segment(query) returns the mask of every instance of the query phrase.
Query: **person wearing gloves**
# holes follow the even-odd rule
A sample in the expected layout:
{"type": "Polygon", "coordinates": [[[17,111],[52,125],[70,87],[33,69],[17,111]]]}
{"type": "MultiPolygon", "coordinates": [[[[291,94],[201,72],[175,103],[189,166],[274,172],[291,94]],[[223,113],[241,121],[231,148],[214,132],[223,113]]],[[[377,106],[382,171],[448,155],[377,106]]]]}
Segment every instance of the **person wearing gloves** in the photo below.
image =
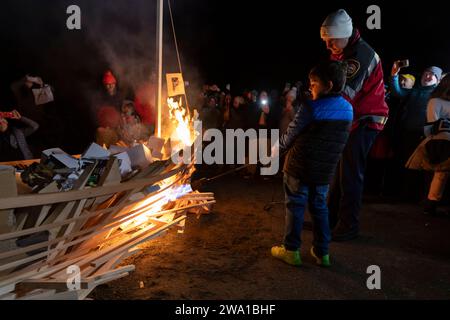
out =
{"type": "Polygon", "coordinates": [[[407,169],[435,171],[429,190],[424,210],[424,214],[436,215],[437,211],[437,207],[443,196],[448,179],[450,170],[450,76],[445,76],[432,94],[427,107],[427,118],[428,124],[425,128],[425,134],[427,137],[418,147],[406,164],[407,169]]]}
{"type": "Polygon", "coordinates": [[[272,256],[294,266],[298,266],[302,264],[300,253],[301,237],[305,209],[308,204],[313,223],[314,242],[310,252],[320,266],[330,266],[330,260],[328,248],[331,236],[328,218],[327,196],[330,182],[333,177],[338,162],[349,136],[353,118],[352,106],[340,95],[345,86],[346,76],[346,63],[334,61],[326,61],[313,68],[310,73],[310,89],[312,93],[312,99],[301,105],[285,134],[280,137],[279,146],[275,145],[271,152],[274,157],[289,151],[284,164],[284,183],[286,211],[286,220],[284,242],[282,246],[274,246],[271,250],[272,256]]]}
{"type": "Polygon", "coordinates": [[[423,139],[424,135],[423,129],[426,123],[427,117],[426,115],[427,105],[431,95],[437,86],[442,74],[442,70],[438,67],[434,66],[425,69],[421,77],[420,83],[411,89],[405,89],[401,87],[399,76],[400,67],[397,60],[393,65],[391,75],[390,87],[392,96],[402,99],[398,113],[398,143],[398,161],[403,171],[402,186],[401,190],[404,198],[419,201],[421,200],[425,191],[423,188],[425,181],[424,175],[419,172],[413,172],[405,171],[404,166],[406,162],[423,139]]]}
{"type": "Polygon", "coordinates": [[[353,27],[352,19],[345,10],[341,9],[330,14],[325,20],[322,25],[320,34],[328,49],[331,53],[330,60],[344,61],[348,64],[347,75],[347,80],[343,93],[344,97],[353,105],[354,119],[350,136],[342,156],[334,182],[330,191],[329,203],[330,207],[330,224],[333,228],[333,241],[344,241],[356,238],[359,233],[359,215],[361,207],[364,177],[368,154],[377,135],[383,129],[388,117],[389,110],[385,100],[385,89],[381,62],[378,54],[362,39],[358,30],[353,27]]]}

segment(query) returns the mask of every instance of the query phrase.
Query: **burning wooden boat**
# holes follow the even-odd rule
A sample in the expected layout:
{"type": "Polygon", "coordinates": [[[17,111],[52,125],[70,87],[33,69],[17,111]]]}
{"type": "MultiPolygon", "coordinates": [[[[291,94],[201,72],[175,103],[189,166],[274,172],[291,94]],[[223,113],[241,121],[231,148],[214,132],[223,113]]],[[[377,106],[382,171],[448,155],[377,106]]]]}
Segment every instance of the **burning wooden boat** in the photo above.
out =
{"type": "MultiPolygon", "coordinates": [[[[36,193],[27,193],[13,167],[3,167],[0,171],[2,182],[0,189],[0,279],[0,299],[84,299],[96,286],[125,276],[134,270],[134,265],[119,266],[122,260],[139,251],[139,245],[166,232],[170,228],[183,229],[187,213],[208,213],[215,202],[213,193],[197,193],[191,189],[190,181],[194,168],[195,153],[193,139],[189,136],[194,132],[191,121],[176,105],[175,112],[179,112],[177,130],[183,137],[185,149],[191,150],[190,162],[176,163],[170,158],[153,162],[131,175],[123,177],[119,174],[119,159],[113,156],[107,159],[96,186],[91,186],[89,182],[101,161],[94,161],[86,165],[81,175],[74,183],[70,191],[61,192],[56,183],[51,183],[36,193]]],[[[12,165],[31,163],[21,162],[12,165]]]]}

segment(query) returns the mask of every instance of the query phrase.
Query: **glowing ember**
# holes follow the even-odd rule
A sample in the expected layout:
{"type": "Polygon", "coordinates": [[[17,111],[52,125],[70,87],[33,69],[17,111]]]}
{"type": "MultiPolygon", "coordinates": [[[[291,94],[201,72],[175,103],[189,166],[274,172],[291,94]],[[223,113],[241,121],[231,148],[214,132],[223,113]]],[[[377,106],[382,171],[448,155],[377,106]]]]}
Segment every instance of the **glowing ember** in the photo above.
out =
{"type": "Polygon", "coordinates": [[[131,225],[135,226],[139,226],[142,228],[146,226],[146,222],[153,216],[158,215],[160,211],[162,211],[164,206],[171,202],[175,201],[179,198],[193,191],[190,185],[183,185],[171,186],[174,178],[173,177],[162,181],[159,186],[159,190],[164,190],[153,196],[150,196],[144,199],[132,207],[129,211],[137,212],[138,216],[130,221],[123,224],[120,227],[122,230],[127,228],[131,225]]]}

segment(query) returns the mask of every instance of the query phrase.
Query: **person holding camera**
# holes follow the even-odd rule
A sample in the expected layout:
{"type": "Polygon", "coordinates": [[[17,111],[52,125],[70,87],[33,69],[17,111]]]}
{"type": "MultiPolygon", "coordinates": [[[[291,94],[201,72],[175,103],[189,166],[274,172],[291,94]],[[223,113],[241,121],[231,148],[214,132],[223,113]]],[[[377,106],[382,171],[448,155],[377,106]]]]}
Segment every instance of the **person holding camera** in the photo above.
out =
{"type": "Polygon", "coordinates": [[[383,129],[388,117],[389,110],[384,98],[385,94],[382,65],[378,54],[362,39],[358,30],[354,28],[352,20],[345,10],[341,9],[327,16],[321,28],[321,37],[326,44],[327,49],[331,52],[330,59],[337,61],[344,61],[348,64],[346,85],[343,91],[344,97],[353,105],[354,119],[349,140],[344,150],[334,182],[330,191],[330,224],[333,228],[333,241],[344,241],[351,240],[357,237],[359,233],[359,216],[362,200],[363,185],[368,154],[379,132],[383,129]]]}
{"type": "Polygon", "coordinates": [[[426,123],[426,112],[428,102],[432,93],[436,88],[442,75],[442,71],[439,67],[433,66],[425,69],[421,77],[420,83],[411,89],[402,88],[400,84],[399,73],[405,65],[400,63],[400,61],[396,61],[393,65],[391,73],[390,89],[393,96],[402,99],[398,112],[396,133],[397,131],[398,140],[394,146],[397,151],[399,164],[403,170],[402,189],[404,199],[412,199],[416,201],[420,201],[425,191],[423,187],[425,183],[423,174],[418,172],[410,172],[405,170],[404,166],[406,162],[423,139],[424,137],[423,129],[426,123]]]}
{"type": "Polygon", "coordinates": [[[18,111],[22,115],[36,122],[41,124],[44,120],[44,110],[37,106],[33,92],[33,88],[38,88],[43,86],[44,84],[43,80],[37,76],[33,76],[27,75],[20,79],[21,80],[16,81],[11,84],[11,90],[14,96],[15,100],[15,104],[18,111]]]}

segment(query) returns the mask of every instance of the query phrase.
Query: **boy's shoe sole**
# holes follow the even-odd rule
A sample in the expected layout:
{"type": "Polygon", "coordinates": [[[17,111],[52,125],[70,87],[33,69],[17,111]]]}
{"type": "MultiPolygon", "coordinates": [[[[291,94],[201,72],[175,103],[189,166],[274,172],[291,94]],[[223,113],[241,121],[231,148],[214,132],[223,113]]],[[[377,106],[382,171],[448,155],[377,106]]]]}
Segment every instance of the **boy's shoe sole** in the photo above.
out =
{"type": "Polygon", "coordinates": [[[276,258],[281,260],[290,265],[297,266],[301,266],[302,264],[301,258],[299,252],[297,251],[290,251],[285,249],[284,246],[275,246],[271,248],[271,252],[272,256],[276,258]]]}
{"type": "Polygon", "coordinates": [[[330,267],[331,266],[330,262],[329,255],[324,256],[321,258],[320,258],[316,255],[314,251],[314,247],[311,247],[310,252],[311,256],[316,260],[316,264],[320,266],[326,267],[330,267]]]}

